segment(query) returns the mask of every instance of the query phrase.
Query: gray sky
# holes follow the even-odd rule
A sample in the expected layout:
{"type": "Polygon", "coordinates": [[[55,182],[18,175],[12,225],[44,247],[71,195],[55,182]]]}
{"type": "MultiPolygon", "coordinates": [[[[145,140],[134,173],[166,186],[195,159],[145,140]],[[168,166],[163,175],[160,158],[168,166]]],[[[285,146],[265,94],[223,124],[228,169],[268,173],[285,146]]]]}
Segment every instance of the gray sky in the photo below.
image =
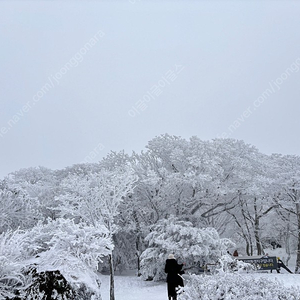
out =
{"type": "Polygon", "coordinates": [[[0,139],[0,178],[13,171],[26,167],[43,166],[56,169],[84,161],[97,162],[111,150],[140,151],[155,136],[166,133],[187,138],[195,135],[204,140],[220,137],[229,137],[242,140],[255,146],[264,153],[300,154],[299,122],[300,102],[300,2],[295,1],[163,1],[130,0],[126,1],[0,1],[0,80],[1,84],[0,139]]]}

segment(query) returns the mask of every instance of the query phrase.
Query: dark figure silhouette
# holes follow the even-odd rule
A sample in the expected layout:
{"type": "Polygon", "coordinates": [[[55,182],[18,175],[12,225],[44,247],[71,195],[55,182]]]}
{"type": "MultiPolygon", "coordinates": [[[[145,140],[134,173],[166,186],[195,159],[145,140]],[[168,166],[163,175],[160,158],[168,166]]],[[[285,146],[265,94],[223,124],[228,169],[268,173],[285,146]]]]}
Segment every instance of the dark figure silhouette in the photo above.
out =
{"type": "Polygon", "coordinates": [[[177,299],[177,295],[176,291],[179,286],[184,286],[182,277],[178,274],[182,274],[185,272],[181,270],[183,266],[183,264],[178,264],[173,254],[170,254],[167,260],[166,259],[165,272],[167,273],[167,277],[168,295],[169,300],[175,300],[177,299]]]}

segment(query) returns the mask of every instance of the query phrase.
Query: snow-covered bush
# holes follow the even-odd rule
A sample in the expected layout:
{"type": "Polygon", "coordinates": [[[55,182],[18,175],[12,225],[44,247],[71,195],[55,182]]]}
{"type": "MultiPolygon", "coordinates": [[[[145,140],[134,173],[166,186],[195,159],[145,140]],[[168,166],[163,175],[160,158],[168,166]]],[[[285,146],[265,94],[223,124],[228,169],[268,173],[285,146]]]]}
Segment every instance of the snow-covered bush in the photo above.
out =
{"type": "MultiPolygon", "coordinates": [[[[104,226],[88,226],[84,223],[75,224],[74,221],[66,219],[58,219],[54,221],[49,219],[46,224],[38,223],[35,227],[28,231],[19,231],[12,233],[9,232],[0,236],[0,299],[13,298],[16,290],[20,293],[21,300],[25,292],[25,299],[44,299],[35,294],[38,291],[57,295],[54,299],[65,299],[57,291],[57,287],[52,291],[43,291],[42,288],[52,284],[54,289],[56,281],[64,287],[65,296],[82,293],[93,296],[93,299],[101,299],[99,288],[100,284],[97,274],[98,263],[102,257],[111,253],[113,247],[111,239],[107,230],[104,226]],[[55,281],[49,284],[51,279],[55,281]]],[[[83,296],[78,298],[85,299],[83,296]]]]}
{"type": "Polygon", "coordinates": [[[215,229],[211,228],[206,228],[200,229],[195,227],[189,222],[176,220],[173,216],[166,220],[162,220],[156,225],[152,226],[151,231],[145,239],[148,243],[148,247],[142,254],[141,269],[142,275],[144,279],[152,278],[155,280],[160,280],[165,278],[164,268],[165,262],[169,253],[174,253],[176,257],[185,263],[187,268],[198,265],[200,262],[211,263],[216,263],[221,256],[226,253],[228,247],[232,246],[232,242],[227,239],[221,239],[215,229]]]}
{"type": "Polygon", "coordinates": [[[215,271],[220,274],[222,273],[233,272],[243,273],[248,272],[246,273],[257,270],[257,267],[252,264],[246,263],[242,261],[238,260],[234,258],[229,255],[223,255],[218,261],[216,265],[216,269],[215,271]]]}
{"type": "Polygon", "coordinates": [[[0,299],[12,298],[15,295],[14,290],[21,290],[25,286],[26,280],[25,276],[22,273],[22,269],[24,265],[23,259],[26,258],[26,254],[23,248],[24,240],[24,236],[22,232],[18,231],[14,232],[9,231],[0,235],[0,299]]]}
{"type": "Polygon", "coordinates": [[[112,243],[107,230],[104,226],[88,226],[84,223],[75,224],[72,220],[64,219],[57,219],[56,221],[48,220],[48,224],[39,224],[26,234],[30,242],[26,246],[30,255],[34,257],[33,263],[38,274],[49,271],[59,271],[68,282],[75,287],[79,287],[83,284],[96,294],[99,294],[99,282],[96,273],[99,260],[104,256],[109,254],[113,247],[112,243]]]}
{"type": "MultiPolygon", "coordinates": [[[[67,300],[71,299],[90,300],[102,300],[100,293],[93,291],[83,283],[75,285],[67,281],[60,271],[47,271],[38,273],[34,266],[30,266],[29,271],[28,269],[29,274],[32,279],[32,284],[26,288],[25,293],[24,299],[29,300],[42,300],[46,299],[67,300]]],[[[100,289],[100,283],[98,284],[100,289]]]]}
{"type": "Polygon", "coordinates": [[[196,300],[194,299],[203,300],[299,300],[300,289],[283,287],[279,281],[270,280],[265,278],[257,278],[249,274],[227,273],[221,273],[223,274],[211,275],[192,275],[186,283],[186,287],[184,289],[184,293],[181,293],[178,297],[179,300],[196,300]]]}
{"type": "Polygon", "coordinates": [[[37,273],[36,269],[32,269],[30,274],[33,279],[33,283],[26,289],[26,293],[25,300],[34,300],[53,299],[62,300],[75,299],[76,293],[70,284],[59,271],[48,271],[37,273]]]}

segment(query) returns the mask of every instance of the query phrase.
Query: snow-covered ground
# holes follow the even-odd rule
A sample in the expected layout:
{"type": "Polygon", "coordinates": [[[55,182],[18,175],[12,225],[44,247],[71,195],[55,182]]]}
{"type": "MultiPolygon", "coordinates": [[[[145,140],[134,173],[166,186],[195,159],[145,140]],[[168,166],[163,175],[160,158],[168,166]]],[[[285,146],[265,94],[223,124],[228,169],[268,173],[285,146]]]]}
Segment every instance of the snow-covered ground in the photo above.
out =
{"type": "MultiPolygon", "coordinates": [[[[166,282],[156,282],[144,281],[140,278],[131,273],[127,275],[115,275],[115,296],[116,300],[146,300],[150,299],[157,300],[168,300],[166,282]]],[[[102,282],[101,286],[101,290],[102,300],[109,300],[109,276],[100,275],[102,276],[100,278],[102,282]]]]}
{"type": "MultiPolygon", "coordinates": [[[[119,275],[115,276],[115,292],[116,300],[144,300],[142,299],[166,300],[168,299],[167,294],[167,288],[165,282],[154,282],[144,281],[140,278],[138,278],[133,274],[129,274],[127,275],[119,275]]],[[[279,285],[290,287],[300,286],[300,274],[288,274],[283,272],[282,274],[272,273],[266,273],[244,274],[244,276],[249,276],[249,280],[251,276],[262,277],[268,279],[277,280],[279,285]]],[[[109,300],[109,276],[101,275],[101,279],[102,283],[101,288],[102,300],[109,300]]],[[[300,294],[299,297],[300,300],[300,294]]]]}
{"type": "MultiPolygon", "coordinates": [[[[159,300],[168,300],[166,282],[158,282],[144,281],[136,276],[134,271],[125,273],[125,275],[115,275],[115,294],[116,300],[146,300],[150,299],[159,300]]],[[[272,273],[265,273],[243,274],[243,276],[249,277],[249,281],[252,276],[256,277],[260,277],[277,281],[280,286],[291,287],[300,287],[300,274],[289,274],[286,270],[282,269],[280,275],[275,271],[272,273]]],[[[101,283],[101,290],[102,300],[109,300],[109,275],[100,275],[101,283]]],[[[268,249],[269,255],[279,257],[285,261],[286,257],[285,249],[280,248],[274,250],[268,249]]],[[[296,256],[292,255],[290,262],[288,267],[293,271],[295,270],[296,256]]],[[[187,282],[188,276],[186,273],[184,276],[187,282]]]]}

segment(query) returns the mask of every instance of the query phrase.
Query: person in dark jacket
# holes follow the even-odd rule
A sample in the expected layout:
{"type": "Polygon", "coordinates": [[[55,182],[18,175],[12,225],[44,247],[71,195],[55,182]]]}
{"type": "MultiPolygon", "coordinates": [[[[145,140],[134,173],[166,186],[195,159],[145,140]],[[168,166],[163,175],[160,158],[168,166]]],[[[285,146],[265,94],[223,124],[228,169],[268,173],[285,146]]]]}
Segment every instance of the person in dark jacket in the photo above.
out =
{"type": "Polygon", "coordinates": [[[182,270],[183,264],[178,264],[173,254],[169,254],[167,261],[166,259],[165,270],[166,274],[167,272],[167,276],[168,296],[169,300],[175,300],[177,299],[177,295],[176,291],[179,286],[184,286],[182,277],[178,274],[182,274],[185,272],[183,271],[182,270]]]}

